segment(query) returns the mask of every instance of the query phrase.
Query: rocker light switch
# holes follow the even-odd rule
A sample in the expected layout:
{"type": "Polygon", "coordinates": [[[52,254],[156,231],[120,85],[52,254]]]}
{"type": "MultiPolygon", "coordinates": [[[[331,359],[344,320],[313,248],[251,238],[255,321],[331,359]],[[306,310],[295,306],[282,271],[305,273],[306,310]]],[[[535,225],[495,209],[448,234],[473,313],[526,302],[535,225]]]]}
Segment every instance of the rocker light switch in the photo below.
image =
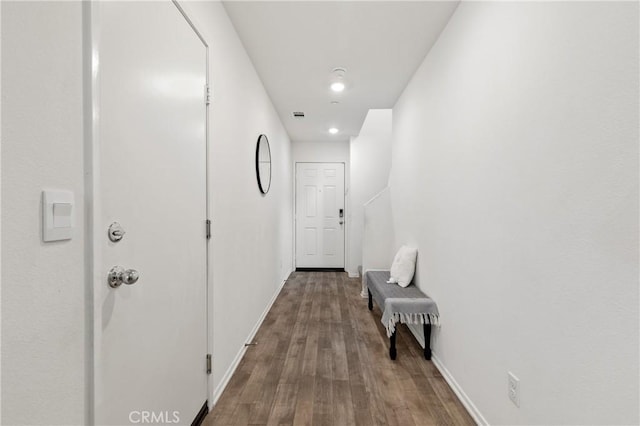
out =
{"type": "Polygon", "coordinates": [[[64,240],[68,240],[72,238],[72,232],[74,224],[74,197],[73,193],[69,191],[45,190],[42,194],[43,235],[43,241],[47,242],[64,240]]]}
{"type": "Polygon", "coordinates": [[[72,207],[71,203],[53,203],[53,228],[71,228],[71,219],[72,207]]]}

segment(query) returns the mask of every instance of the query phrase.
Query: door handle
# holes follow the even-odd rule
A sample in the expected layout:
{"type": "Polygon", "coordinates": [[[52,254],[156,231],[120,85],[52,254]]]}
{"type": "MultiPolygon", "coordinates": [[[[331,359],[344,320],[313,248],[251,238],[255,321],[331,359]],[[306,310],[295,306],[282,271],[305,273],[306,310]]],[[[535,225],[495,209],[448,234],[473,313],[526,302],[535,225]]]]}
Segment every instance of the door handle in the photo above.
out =
{"type": "Polygon", "coordinates": [[[134,269],[129,269],[125,270],[122,266],[113,266],[109,272],[108,277],[108,282],[111,288],[117,288],[123,284],[131,285],[136,283],[139,278],[139,272],[134,269]]]}

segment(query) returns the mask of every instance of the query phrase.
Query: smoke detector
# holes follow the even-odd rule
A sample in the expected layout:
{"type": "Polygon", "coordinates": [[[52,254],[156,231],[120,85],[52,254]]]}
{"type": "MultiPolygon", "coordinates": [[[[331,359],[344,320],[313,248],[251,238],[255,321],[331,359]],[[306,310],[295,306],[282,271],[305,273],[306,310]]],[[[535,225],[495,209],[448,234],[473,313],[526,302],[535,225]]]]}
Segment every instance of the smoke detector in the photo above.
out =
{"type": "Polygon", "coordinates": [[[346,73],[346,69],[341,67],[337,67],[332,70],[332,76],[336,78],[344,78],[344,77],[346,73]]]}

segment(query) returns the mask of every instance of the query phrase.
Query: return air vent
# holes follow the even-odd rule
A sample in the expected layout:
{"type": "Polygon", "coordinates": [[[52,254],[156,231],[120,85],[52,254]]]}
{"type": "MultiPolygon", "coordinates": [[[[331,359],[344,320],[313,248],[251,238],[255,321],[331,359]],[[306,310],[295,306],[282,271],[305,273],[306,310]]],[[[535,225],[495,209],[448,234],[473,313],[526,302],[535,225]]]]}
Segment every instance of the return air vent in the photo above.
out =
{"type": "Polygon", "coordinates": [[[295,118],[304,118],[305,116],[304,112],[297,111],[293,112],[294,119],[295,118]]]}

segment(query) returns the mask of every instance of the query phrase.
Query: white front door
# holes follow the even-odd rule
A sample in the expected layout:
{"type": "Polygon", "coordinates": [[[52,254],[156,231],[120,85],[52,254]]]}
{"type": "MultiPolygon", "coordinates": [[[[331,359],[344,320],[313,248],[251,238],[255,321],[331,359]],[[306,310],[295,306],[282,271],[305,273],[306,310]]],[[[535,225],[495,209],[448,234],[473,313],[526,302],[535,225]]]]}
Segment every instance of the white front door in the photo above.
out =
{"type": "Polygon", "coordinates": [[[97,62],[96,157],[95,272],[95,424],[119,425],[153,423],[190,424],[207,398],[206,354],[207,350],[207,244],[205,231],[206,207],[206,110],[204,95],[207,68],[206,47],[175,4],[170,1],[138,2],[105,2],[92,3],[95,51],[94,68],[97,62]],[[138,282],[113,288],[108,284],[107,276],[114,265],[139,272],[138,282]],[[121,241],[113,242],[108,237],[108,228],[117,221],[125,232],[121,241]]]}
{"type": "Polygon", "coordinates": [[[344,268],[344,241],[345,235],[344,188],[344,163],[296,163],[296,268],[344,268]]]}

